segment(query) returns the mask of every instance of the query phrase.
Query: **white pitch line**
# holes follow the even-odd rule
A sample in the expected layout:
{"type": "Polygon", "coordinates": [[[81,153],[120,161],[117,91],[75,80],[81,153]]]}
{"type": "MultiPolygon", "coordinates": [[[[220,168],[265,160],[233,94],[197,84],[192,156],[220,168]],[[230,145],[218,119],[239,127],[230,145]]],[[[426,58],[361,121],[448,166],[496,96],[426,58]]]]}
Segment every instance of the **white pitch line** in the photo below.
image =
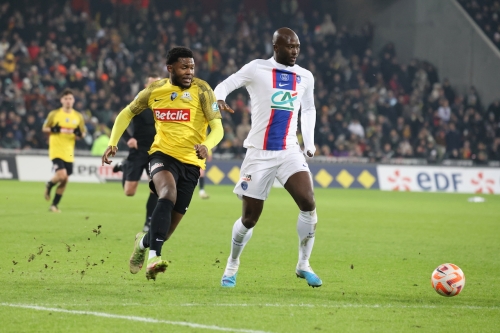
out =
{"type": "MultiPolygon", "coordinates": [[[[260,304],[258,303],[183,303],[181,304],[162,304],[162,306],[169,307],[270,307],[285,308],[289,307],[308,308],[371,308],[375,309],[379,308],[412,309],[453,309],[476,310],[491,310],[496,311],[500,310],[500,307],[496,306],[453,305],[409,305],[387,304],[370,304],[348,303],[326,304],[309,304],[303,303],[291,304],[269,303],[260,304]]],[[[121,306],[125,307],[140,306],[145,305],[141,303],[100,303],[100,305],[109,306],[121,306]]],[[[58,306],[80,306],[89,307],[88,303],[84,304],[72,303],[57,303],[58,306]]],[[[37,306],[54,306],[54,304],[46,304],[42,303],[37,306]]]]}
{"type": "Polygon", "coordinates": [[[85,311],[61,309],[57,308],[50,308],[41,306],[21,304],[0,303],[1,306],[29,309],[41,311],[47,311],[81,315],[89,315],[99,317],[118,319],[122,319],[141,322],[152,323],[169,324],[167,325],[184,326],[194,328],[211,330],[228,332],[249,333],[270,333],[264,331],[244,329],[229,328],[212,325],[206,325],[188,322],[178,321],[161,320],[152,318],[133,316],[120,315],[100,312],[85,311]]]}

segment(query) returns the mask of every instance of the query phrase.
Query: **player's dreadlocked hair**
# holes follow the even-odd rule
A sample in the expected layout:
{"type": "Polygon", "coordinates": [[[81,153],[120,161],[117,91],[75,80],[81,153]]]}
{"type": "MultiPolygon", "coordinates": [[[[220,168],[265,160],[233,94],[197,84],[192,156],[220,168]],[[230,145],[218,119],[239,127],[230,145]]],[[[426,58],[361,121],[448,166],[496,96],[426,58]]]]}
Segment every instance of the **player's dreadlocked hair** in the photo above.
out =
{"type": "Polygon", "coordinates": [[[193,58],[193,53],[189,48],[183,47],[175,47],[170,50],[169,51],[166,58],[166,63],[167,65],[171,65],[178,61],[179,58],[193,58]]]}

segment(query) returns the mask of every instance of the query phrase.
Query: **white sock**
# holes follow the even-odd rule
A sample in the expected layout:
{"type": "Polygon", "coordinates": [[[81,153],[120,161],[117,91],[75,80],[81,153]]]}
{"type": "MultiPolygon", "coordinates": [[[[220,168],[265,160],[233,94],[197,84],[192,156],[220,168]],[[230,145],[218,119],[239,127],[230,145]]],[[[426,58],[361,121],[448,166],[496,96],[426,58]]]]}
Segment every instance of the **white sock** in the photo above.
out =
{"type": "Polygon", "coordinates": [[[250,239],[253,233],[253,228],[249,229],[244,226],[241,221],[240,217],[235,223],[233,227],[232,234],[231,253],[228,259],[227,264],[224,275],[228,276],[232,276],[237,272],[239,265],[239,258],[246,244],[250,239]]]}
{"type": "Polygon", "coordinates": [[[299,258],[297,266],[298,269],[303,270],[312,271],[309,264],[309,260],[314,245],[315,237],[315,233],[317,221],[316,208],[312,211],[301,211],[299,214],[297,224],[297,231],[299,238],[299,258]]]}
{"type": "Polygon", "coordinates": [[[143,250],[145,249],[145,247],[143,243],[144,239],[144,237],[148,234],[145,234],[142,238],[139,244],[140,249],[143,250]]]}
{"type": "Polygon", "coordinates": [[[149,255],[148,259],[150,259],[157,256],[156,253],[156,251],[155,250],[151,250],[149,251],[149,255]]]}

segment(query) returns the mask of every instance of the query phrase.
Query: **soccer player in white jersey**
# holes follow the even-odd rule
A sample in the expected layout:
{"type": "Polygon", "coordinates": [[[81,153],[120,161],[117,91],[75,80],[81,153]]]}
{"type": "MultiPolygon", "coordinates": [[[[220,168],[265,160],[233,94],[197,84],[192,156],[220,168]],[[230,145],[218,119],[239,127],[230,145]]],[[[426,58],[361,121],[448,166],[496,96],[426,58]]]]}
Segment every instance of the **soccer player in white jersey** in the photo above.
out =
{"type": "Polygon", "coordinates": [[[314,133],[316,114],[314,102],[314,78],[311,72],[295,64],[300,48],[299,38],[290,28],[280,28],[273,34],[274,56],[266,60],[261,59],[252,61],[218,85],[214,90],[219,106],[223,110],[232,111],[225,102],[227,95],[236,89],[245,86],[250,96],[252,127],[244,143],[247,152],[241,168],[240,178],[233,191],[243,200],[242,215],[233,225],[231,251],[221,282],[222,287],[234,287],[240,262],[239,258],[246,244],[251,239],[253,228],[258,221],[275,178],[279,180],[290,194],[300,209],[297,224],[297,230],[299,238],[299,259],[295,270],[297,277],[304,278],[311,287],[320,287],[323,283],[310,267],[309,260],[314,244],[317,219],[315,201],[311,176],[304,154],[312,158],[315,152],[314,133]],[[299,109],[301,110],[301,127],[305,149],[301,151],[296,135],[299,109]]]}

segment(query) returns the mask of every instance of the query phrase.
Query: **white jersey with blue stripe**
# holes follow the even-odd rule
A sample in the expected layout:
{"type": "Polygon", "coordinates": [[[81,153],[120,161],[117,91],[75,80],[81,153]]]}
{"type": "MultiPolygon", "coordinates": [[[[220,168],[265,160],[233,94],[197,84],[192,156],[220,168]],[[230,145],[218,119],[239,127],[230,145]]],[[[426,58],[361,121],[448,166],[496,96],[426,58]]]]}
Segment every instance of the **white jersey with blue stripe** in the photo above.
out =
{"type": "Polygon", "coordinates": [[[214,90],[217,100],[224,100],[233,91],[245,85],[250,96],[251,102],[251,129],[244,143],[245,148],[251,147],[266,150],[282,150],[297,146],[298,141],[296,136],[299,110],[301,110],[301,127],[305,150],[314,153],[315,149],[314,142],[314,129],[316,117],[316,111],[314,103],[314,78],[311,72],[297,65],[289,67],[276,62],[273,57],[267,60],[261,59],[252,61],[218,85],[214,90]]]}

